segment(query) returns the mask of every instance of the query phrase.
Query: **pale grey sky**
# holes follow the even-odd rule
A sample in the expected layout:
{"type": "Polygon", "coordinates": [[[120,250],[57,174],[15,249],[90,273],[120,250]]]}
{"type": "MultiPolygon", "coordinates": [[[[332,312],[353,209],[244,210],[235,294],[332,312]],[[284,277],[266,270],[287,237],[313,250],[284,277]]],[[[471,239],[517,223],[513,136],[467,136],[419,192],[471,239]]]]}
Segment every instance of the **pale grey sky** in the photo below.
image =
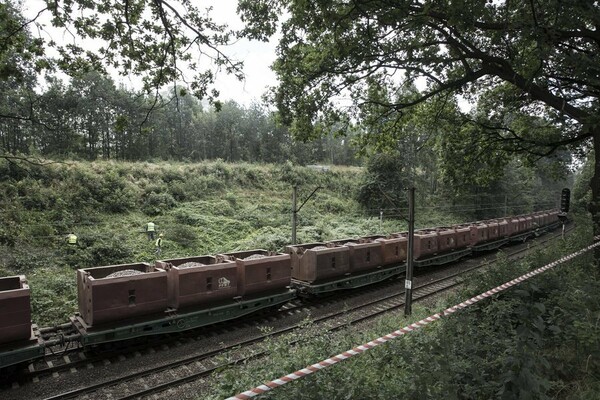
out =
{"type": "MultiPolygon", "coordinates": [[[[223,50],[227,54],[235,59],[244,61],[244,71],[247,79],[242,83],[231,77],[221,73],[217,80],[217,88],[221,91],[222,99],[232,99],[239,103],[248,105],[254,99],[259,100],[268,87],[277,84],[275,73],[269,67],[275,60],[276,38],[269,43],[265,43],[243,39],[223,50]]],[[[213,6],[214,10],[211,14],[216,22],[228,24],[232,28],[240,28],[244,25],[236,13],[238,0],[210,0],[201,2],[213,6]]]]}
{"type": "MultiPolygon", "coordinates": [[[[255,101],[260,101],[260,97],[264,94],[268,87],[277,84],[275,74],[269,67],[275,59],[276,40],[266,43],[251,41],[244,39],[236,42],[231,45],[219,49],[231,58],[243,61],[246,79],[240,82],[234,77],[221,72],[217,75],[215,87],[220,91],[220,99],[224,101],[231,99],[242,105],[248,105],[255,101]]],[[[237,0],[205,0],[199,3],[198,8],[204,8],[212,5],[213,9],[211,15],[216,22],[226,24],[233,28],[239,28],[243,25],[236,13],[237,0]]],[[[47,39],[49,34],[58,42],[63,42],[67,40],[73,40],[71,36],[60,30],[48,28],[49,22],[48,13],[44,13],[37,21],[46,24],[46,31],[43,35],[47,39]]],[[[32,18],[46,6],[42,0],[29,0],[24,3],[24,13],[26,18],[32,18]]],[[[133,76],[123,77],[116,74],[112,77],[116,82],[132,88],[139,86],[140,79],[133,76]]],[[[34,36],[38,33],[34,31],[34,36]]]]}

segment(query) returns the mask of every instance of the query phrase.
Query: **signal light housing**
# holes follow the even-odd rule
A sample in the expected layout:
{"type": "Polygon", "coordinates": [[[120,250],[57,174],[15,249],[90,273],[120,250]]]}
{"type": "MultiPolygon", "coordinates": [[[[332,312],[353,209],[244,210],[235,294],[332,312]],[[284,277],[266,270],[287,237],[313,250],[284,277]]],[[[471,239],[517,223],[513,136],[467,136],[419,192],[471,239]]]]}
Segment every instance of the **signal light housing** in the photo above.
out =
{"type": "Polygon", "coordinates": [[[566,213],[569,211],[570,203],[570,191],[568,188],[564,188],[561,193],[560,210],[562,212],[566,213]]]}

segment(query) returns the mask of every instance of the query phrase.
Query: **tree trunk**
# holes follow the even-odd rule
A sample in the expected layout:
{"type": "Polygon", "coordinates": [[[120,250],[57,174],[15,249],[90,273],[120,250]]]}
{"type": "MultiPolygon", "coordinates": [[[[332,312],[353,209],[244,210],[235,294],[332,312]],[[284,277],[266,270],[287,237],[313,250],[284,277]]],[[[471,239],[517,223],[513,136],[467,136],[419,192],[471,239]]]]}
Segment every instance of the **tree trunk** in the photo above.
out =
{"type": "MultiPolygon", "coordinates": [[[[593,232],[594,236],[600,235],[600,127],[595,127],[593,134],[594,158],[594,174],[591,180],[590,184],[592,196],[588,209],[592,215],[593,227],[593,232]]],[[[595,261],[598,266],[600,266],[600,249],[598,246],[595,250],[595,261]]]]}

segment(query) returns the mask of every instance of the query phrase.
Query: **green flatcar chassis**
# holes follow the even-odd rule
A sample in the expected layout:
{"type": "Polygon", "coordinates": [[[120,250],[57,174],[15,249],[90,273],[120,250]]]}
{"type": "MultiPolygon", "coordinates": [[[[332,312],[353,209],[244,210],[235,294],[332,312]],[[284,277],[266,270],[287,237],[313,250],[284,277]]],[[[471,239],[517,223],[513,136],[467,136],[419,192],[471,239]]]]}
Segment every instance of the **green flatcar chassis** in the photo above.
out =
{"type": "Polygon", "coordinates": [[[437,265],[441,265],[453,262],[458,260],[463,257],[467,256],[471,254],[471,248],[467,248],[460,250],[454,250],[447,253],[441,255],[437,255],[415,261],[415,267],[419,268],[424,267],[437,265]]]}
{"type": "Polygon", "coordinates": [[[296,294],[294,290],[287,289],[282,292],[239,300],[196,311],[175,310],[167,311],[163,317],[157,317],[138,320],[122,326],[116,324],[112,326],[108,325],[88,326],[78,314],[70,318],[80,335],[80,341],[84,346],[131,339],[142,336],[157,335],[184,331],[238,318],[265,309],[281,305],[295,298],[296,294]]]}
{"type": "Polygon", "coordinates": [[[357,288],[379,282],[403,273],[406,269],[406,263],[384,268],[382,267],[372,272],[362,274],[346,276],[340,279],[336,279],[317,283],[310,283],[292,279],[292,287],[298,290],[299,294],[304,296],[311,295],[321,295],[329,292],[357,288]]]}
{"type": "Polygon", "coordinates": [[[45,355],[45,346],[39,335],[38,327],[34,324],[32,327],[32,339],[28,342],[17,342],[10,344],[0,346],[0,368],[2,369],[28,362],[32,360],[40,358],[45,355]]]}

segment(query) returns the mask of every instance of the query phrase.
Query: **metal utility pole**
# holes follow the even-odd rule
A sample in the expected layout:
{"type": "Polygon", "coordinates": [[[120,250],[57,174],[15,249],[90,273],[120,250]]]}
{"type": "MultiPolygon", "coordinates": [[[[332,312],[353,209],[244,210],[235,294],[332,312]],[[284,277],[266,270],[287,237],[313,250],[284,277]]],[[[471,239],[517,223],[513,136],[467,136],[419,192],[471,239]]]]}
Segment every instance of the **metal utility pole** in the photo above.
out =
{"type": "Polygon", "coordinates": [[[306,203],[316,192],[318,190],[322,188],[321,186],[316,187],[313,191],[303,203],[297,208],[297,186],[293,186],[292,199],[292,245],[295,245],[297,242],[297,234],[296,236],[297,228],[297,214],[306,203]]]}
{"type": "Polygon", "coordinates": [[[558,215],[559,219],[562,223],[562,238],[564,241],[565,231],[565,224],[567,220],[567,214],[569,210],[570,206],[570,189],[564,188],[561,193],[560,204],[560,211],[558,215]]]}
{"type": "MultiPolygon", "coordinates": [[[[405,288],[405,316],[411,315],[412,309],[412,288],[414,257],[414,236],[415,214],[415,200],[414,202],[415,189],[413,186],[408,189],[408,205],[409,209],[408,214],[408,232],[407,255],[406,267],[405,288]]],[[[383,190],[380,187],[379,189],[386,199],[395,207],[395,204],[383,190]]]]}
{"type": "Polygon", "coordinates": [[[411,315],[412,311],[413,270],[414,234],[414,226],[415,220],[414,203],[415,187],[409,188],[408,203],[409,208],[408,221],[408,232],[407,255],[407,261],[405,287],[405,316],[411,315]]]}
{"type": "Polygon", "coordinates": [[[293,186],[292,199],[292,235],[291,242],[294,246],[297,242],[296,234],[297,226],[297,186],[293,186]]]}

